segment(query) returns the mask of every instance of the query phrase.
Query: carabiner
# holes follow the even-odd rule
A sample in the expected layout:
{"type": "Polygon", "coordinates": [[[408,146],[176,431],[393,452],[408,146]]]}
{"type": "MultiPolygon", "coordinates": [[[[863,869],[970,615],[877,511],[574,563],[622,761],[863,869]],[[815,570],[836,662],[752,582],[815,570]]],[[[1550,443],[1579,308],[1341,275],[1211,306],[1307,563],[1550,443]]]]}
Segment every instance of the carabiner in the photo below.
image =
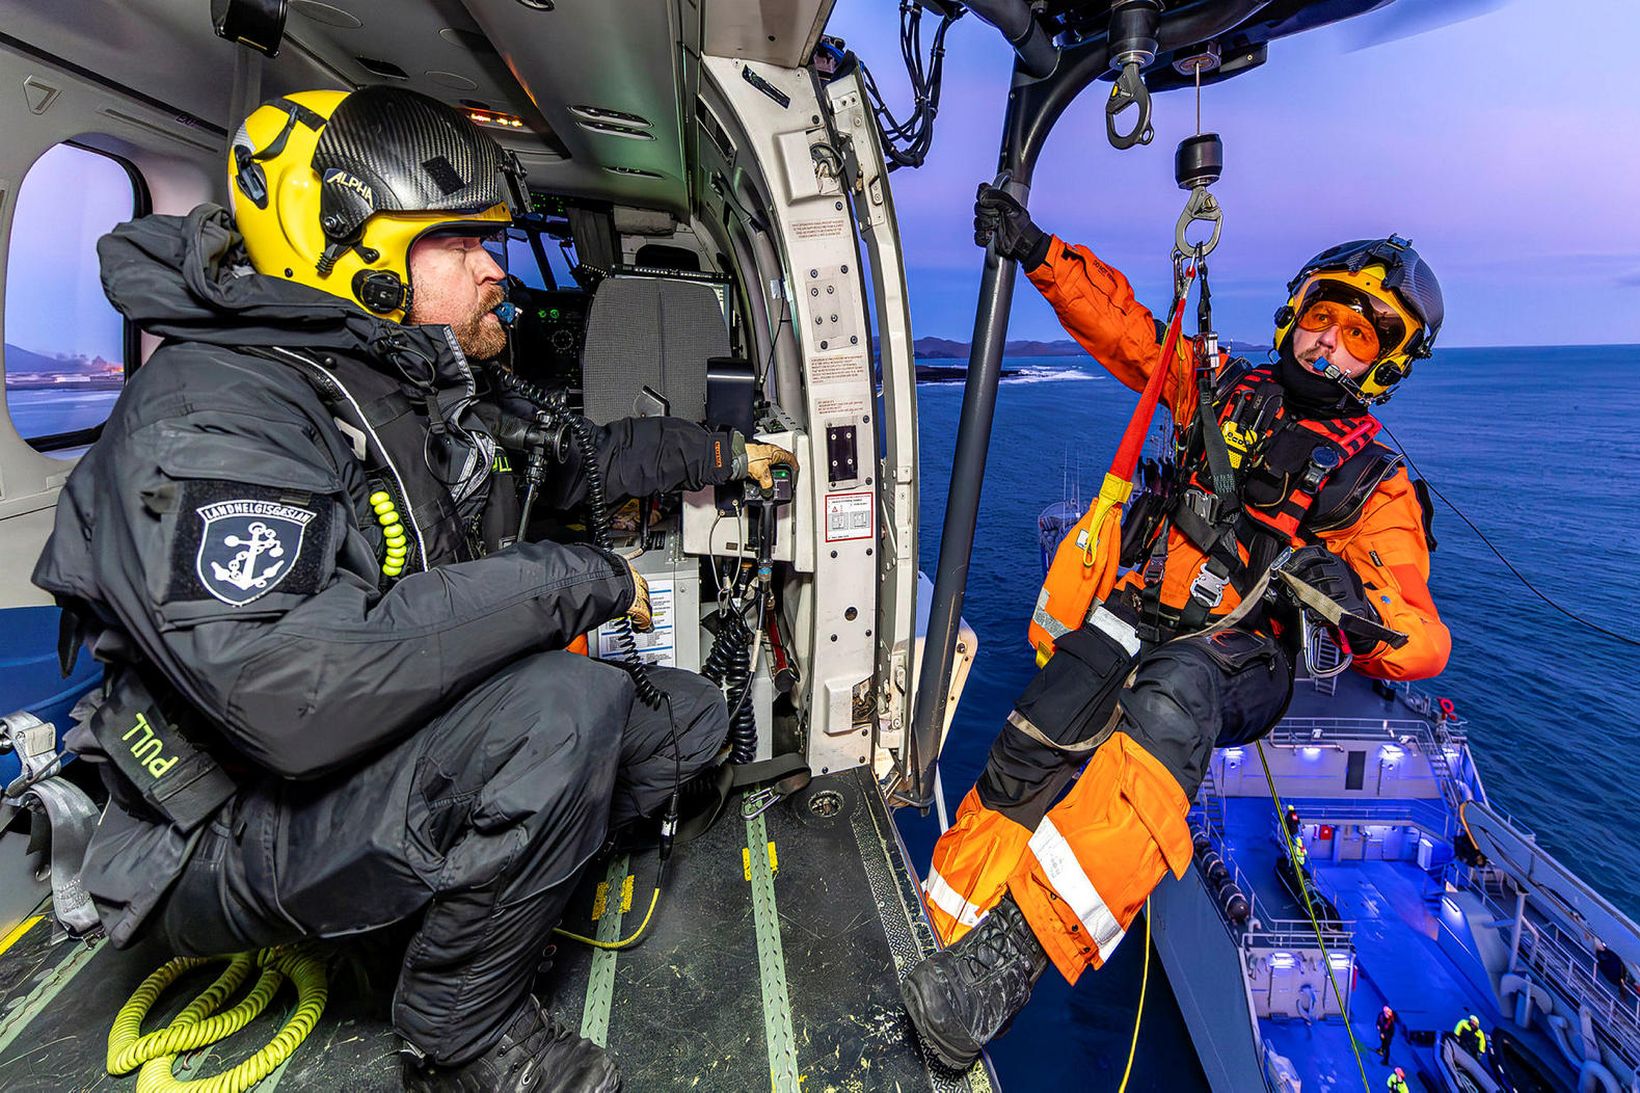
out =
{"type": "Polygon", "coordinates": [[[1107,136],[1113,147],[1124,150],[1139,144],[1149,144],[1155,135],[1151,120],[1152,105],[1149,91],[1145,84],[1138,61],[1131,61],[1124,65],[1112,88],[1106,107],[1107,136]],[[1116,117],[1132,105],[1138,106],[1138,120],[1131,132],[1123,134],[1117,132],[1116,117]]]}
{"type": "Polygon", "coordinates": [[[1190,190],[1190,195],[1176,225],[1176,252],[1192,256],[1198,260],[1204,258],[1214,250],[1219,239],[1222,226],[1222,209],[1211,193],[1204,186],[1190,190]],[[1204,242],[1192,244],[1186,240],[1186,231],[1192,223],[1198,221],[1212,224],[1211,236],[1204,242]]]}

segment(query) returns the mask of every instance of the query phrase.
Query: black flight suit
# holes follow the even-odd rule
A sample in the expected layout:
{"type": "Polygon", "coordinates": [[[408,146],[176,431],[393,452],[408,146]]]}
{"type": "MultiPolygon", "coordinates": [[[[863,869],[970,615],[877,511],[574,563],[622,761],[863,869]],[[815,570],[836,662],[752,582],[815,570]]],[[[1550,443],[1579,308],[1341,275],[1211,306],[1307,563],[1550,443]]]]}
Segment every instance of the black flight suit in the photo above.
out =
{"type": "MultiPolygon", "coordinates": [[[[475,417],[476,379],[447,328],[394,325],[325,293],[250,272],[226,212],[204,205],[185,217],[151,216],[122,226],[99,243],[104,287],[118,310],[165,343],[131,377],[100,438],[70,475],[34,579],[81,618],[94,653],[107,663],[111,709],[139,671],[160,708],[233,777],[232,796],[206,820],[186,829],[149,804],[84,727],[69,743],[101,766],[112,797],[88,852],[83,879],[116,946],[152,930],[182,953],[215,954],[312,937],[340,937],[421,915],[393,1001],[396,1028],[432,1061],[457,1065],[485,1051],[520,1004],[578,873],[614,824],[661,808],[675,783],[712,762],[728,731],[718,689],[692,672],[650,670],[671,699],[671,715],[638,702],[627,671],[562,650],[573,637],[627,611],[635,592],[624,563],[591,546],[532,541],[489,552],[471,540],[491,491],[495,445],[475,417]],[[356,443],[302,373],[276,359],[286,351],[399,382],[424,432],[404,473],[436,475],[452,518],[417,528],[419,564],[392,581],[382,575],[384,540],[356,443]]],[[[732,473],[725,440],[685,421],[646,418],[596,430],[597,458],[611,498],[724,482],[732,473]]],[[[579,502],[585,478],[573,464],[546,485],[543,507],[579,502]]]]}

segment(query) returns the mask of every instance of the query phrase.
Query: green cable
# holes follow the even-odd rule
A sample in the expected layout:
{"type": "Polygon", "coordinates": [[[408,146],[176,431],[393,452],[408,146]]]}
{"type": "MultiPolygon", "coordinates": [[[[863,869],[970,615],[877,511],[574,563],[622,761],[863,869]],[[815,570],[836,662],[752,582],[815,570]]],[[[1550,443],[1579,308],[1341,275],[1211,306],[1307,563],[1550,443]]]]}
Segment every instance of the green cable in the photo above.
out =
{"type": "Polygon", "coordinates": [[[136,1093],[244,1093],[284,1063],[314,1028],[326,1004],[328,990],[323,962],[301,948],[276,947],[232,955],[224,972],[164,1028],[143,1035],[141,1021],[165,990],[186,972],[213,962],[212,958],[180,957],[168,962],[147,977],[117,1014],[108,1038],[107,1071],[114,1076],[140,1069],[136,1093]],[[220,1074],[197,1080],[179,1080],[171,1073],[177,1055],[216,1043],[243,1029],[264,1010],[287,978],[299,992],[296,1008],[274,1039],[237,1066],[220,1074]],[[216,1012],[259,967],[261,972],[247,996],[226,1012],[216,1012]]]}
{"type": "MultiPolygon", "coordinates": [[[[1298,880],[1306,911],[1321,951],[1328,980],[1340,1004],[1346,1031],[1359,1069],[1364,1091],[1371,1093],[1358,1042],[1349,1021],[1349,1006],[1337,983],[1310,896],[1310,890],[1302,868],[1297,864],[1291,833],[1283,822],[1280,826],[1294,873],[1298,880]]],[[[1258,740],[1256,746],[1278,818],[1284,814],[1285,810],[1277,792],[1262,740],[1258,740]]]]}

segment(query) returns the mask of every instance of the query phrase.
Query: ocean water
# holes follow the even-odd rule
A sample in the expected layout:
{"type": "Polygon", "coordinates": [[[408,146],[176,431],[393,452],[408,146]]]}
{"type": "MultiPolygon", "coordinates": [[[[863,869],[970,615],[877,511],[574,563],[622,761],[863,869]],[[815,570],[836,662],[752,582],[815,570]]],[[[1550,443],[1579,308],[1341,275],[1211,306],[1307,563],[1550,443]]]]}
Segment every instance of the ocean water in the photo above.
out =
{"type": "MultiPolygon", "coordinates": [[[[1425,475],[1539,588],[1570,610],[1640,638],[1640,346],[1444,350],[1423,363],[1379,415],[1425,475]]],[[[1457,704],[1491,800],[1633,918],[1640,912],[1640,650],[1587,630],[1537,599],[1445,505],[1437,501],[1431,588],[1455,644],[1448,671],[1425,686],[1457,704]]],[[[976,780],[990,741],[1035,668],[1023,635],[1040,579],[1035,517],[1079,480],[1083,502],[1095,491],[1137,397],[1085,358],[1020,358],[1005,362],[1022,373],[1001,383],[964,615],[979,635],[979,649],[942,762],[943,787],[952,810],[976,780]]],[[[1070,988],[1050,969],[1031,1005],[991,1053],[1007,1089],[1115,1088],[1126,1058],[1144,950],[1137,925],[1110,965],[1070,988]]],[[[922,478],[920,551],[924,570],[934,573],[962,392],[960,382],[918,386],[922,478]]],[[[1204,1087],[1158,964],[1154,965],[1131,1089],[1181,1090],[1204,1087]]],[[[901,824],[916,867],[925,871],[936,829],[933,822],[902,813],[901,824]]]]}

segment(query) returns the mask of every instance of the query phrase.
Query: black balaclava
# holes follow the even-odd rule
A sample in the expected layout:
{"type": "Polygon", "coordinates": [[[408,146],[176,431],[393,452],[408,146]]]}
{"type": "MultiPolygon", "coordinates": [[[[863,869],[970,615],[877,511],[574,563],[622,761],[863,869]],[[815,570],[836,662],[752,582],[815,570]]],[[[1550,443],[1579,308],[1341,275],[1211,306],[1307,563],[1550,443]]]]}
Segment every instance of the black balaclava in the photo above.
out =
{"type": "Polygon", "coordinates": [[[1360,399],[1349,393],[1336,381],[1313,371],[1298,362],[1291,352],[1292,339],[1290,334],[1281,347],[1274,368],[1274,374],[1284,391],[1284,403],[1293,411],[1306,418],[1325,419],[1357,415],[1367,412],[1367,407],[1360,399]]]}

